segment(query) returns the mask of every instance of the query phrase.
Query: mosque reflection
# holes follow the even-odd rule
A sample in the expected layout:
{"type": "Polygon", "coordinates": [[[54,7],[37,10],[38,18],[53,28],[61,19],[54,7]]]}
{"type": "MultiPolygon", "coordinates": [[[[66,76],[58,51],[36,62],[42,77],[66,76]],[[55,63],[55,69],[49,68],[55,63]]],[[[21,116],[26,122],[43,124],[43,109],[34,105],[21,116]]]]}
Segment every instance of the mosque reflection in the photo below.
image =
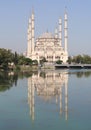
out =
{"type": "Polygon", "coordinates": [[[59,114],[62,114],[62,112],[65,112],[65,118],[67,121],[68,115],[68,75],[67,71],[60,71],[62,72],[54,71],[51,71],[47,72],[38,72],[38,74],[34,74],[30,77],[28,79],[28,101],[30,108],[30,114],[33,121],[35,117],[35,106],[36,108],[35,100],[36,96],[35,98],[35,91],[37,94],[37,96],[41,96],[45,102],[47,100],[51,100],[51,98],[54,98],[55,99],[55,103],[58,103],[58,107],[60,107],[59,112],[59,114]],[[59,104],[58,102],[59,100],[59,104]]]}

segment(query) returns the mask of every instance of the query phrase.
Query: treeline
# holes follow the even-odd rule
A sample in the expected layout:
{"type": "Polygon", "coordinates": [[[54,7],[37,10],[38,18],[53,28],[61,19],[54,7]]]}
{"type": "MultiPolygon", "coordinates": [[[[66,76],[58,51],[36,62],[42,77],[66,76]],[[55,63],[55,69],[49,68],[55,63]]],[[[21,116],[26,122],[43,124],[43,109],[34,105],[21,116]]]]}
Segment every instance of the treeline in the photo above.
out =
{"type": "MultiPolygon", "coordinates": [[[[16,52],[13,53],[12,51],[8,49],[0,48],[0,70],[3,69],[1,70],[6,70],[19,68],[19,66],[23,65],[27,65],[31,66],[34,65],[38,65],[38,64],[37,60],[33,60],[29,58],[26,58],[24,55],[20,54],[19,54],[16,52]]],[[[69,64],[74,63],[89,64],[91,64],[91,56],[87,55],[78,55],[76,56],[70,56],[68,57],[68,61],[67,61],[69,64]]],[[[46,59],[44,57],[40,62],[41,66],[45,61],[46,63],[46,59]]],[[[62,62],[63,61],[58,61],[56,62],[61,64],[62,62]]]]}
{"type": "Polygon", "coordinates": [[[68,61],[67,61],[69,64],[74,63],[80,64],[78,63],[85,64],[91,64],[91,56],[87,55],[78,55],[76,56],[70,56],[68,57],[68,61]]]}
{"type": "Polygon", "coordinates": [[[10,50],[2,48],[0,48],[0,69],[6,70],[16,68],[18,68],[19,65],[27,65],[38,64],[36,60],[32,60],[28,58],[25,57],[25,56],[17,54],[17,52],[14,53],[10,50]]]}

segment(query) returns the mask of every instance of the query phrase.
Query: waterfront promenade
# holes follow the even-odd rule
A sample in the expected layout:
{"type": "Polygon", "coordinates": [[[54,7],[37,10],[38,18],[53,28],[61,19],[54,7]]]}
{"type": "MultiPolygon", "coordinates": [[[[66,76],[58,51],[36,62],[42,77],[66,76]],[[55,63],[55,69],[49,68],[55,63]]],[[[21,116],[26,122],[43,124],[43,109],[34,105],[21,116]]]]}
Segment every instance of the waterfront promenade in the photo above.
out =
{"type": "Polygon", "coordinates": [[[64,68],[75,69],[91,69],[91,64],[56,64],[54,65],[56,69],[60,69],[63,68],[66,69],[64,68]]]}

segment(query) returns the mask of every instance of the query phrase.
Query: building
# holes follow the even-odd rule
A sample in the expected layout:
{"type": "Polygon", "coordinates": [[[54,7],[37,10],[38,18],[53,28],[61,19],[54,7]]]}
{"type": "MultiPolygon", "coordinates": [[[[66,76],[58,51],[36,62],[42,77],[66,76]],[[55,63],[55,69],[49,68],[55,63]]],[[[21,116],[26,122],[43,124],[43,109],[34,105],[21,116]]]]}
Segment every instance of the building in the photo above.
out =
{"type": "Polygon", "coordinates": [[[68,44],[68,26],[67,24],[68,20],[67,16],[67,12],[65,10],[64,19],[64,40],[62,40],[62,21],[60,17],[59,21],[59,25],[58,30],[56,27],[54,35],[52,33],[46,32],[36,39],[35,38],[35,23],[34,12],[32,12],[32,14],[30,18],[29,19],[28,28],[28,32],[27,36],[28,38],[27,53],[27,57],[32,59],[33,60],[37,60],[38,62],[38,63],[44,58],[49,62],[55,62],[59,60],[63,61],[63,63],[67,63],[66,62],[68,59],[68,52],[67,48],[68,44]],[[62,41],[64,41],[64,48],[62,45],[62,41]]]}

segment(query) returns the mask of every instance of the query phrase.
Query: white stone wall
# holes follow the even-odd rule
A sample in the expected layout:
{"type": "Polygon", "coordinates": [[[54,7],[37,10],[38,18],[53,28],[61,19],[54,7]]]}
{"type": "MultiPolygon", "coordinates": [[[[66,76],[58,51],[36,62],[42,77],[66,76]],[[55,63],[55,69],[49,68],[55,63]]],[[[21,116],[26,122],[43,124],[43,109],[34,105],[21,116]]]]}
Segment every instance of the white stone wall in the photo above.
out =
{"type": "MultiPolygon", "coordinates": [[[[66,62],[68,58],[68,55],[66,55],[64,49],[59,43],[59,38],[55,38],[51,37],[50,38],[48,37],[48,39],[45,35],[43,39],[43,37],[41,37],[36,40],[35,50],[35,54],[37,54],[37,59],[39,56],[39,59],[42,59],[44,56],[48,62],[54,62],[58,60],[63,60],[61,61],[66,62]]],[[[48,34],[46,35],[48,36],[48,34]]]]}

